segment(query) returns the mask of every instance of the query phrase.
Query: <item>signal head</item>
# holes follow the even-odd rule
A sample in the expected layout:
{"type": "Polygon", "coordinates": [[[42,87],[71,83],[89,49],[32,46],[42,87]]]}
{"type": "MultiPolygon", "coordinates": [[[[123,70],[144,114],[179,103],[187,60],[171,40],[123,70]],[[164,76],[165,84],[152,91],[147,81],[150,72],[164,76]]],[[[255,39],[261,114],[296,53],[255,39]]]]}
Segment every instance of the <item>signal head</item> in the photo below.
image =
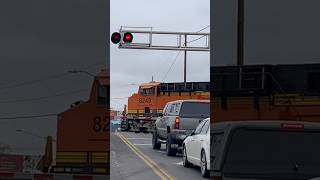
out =
{"type": "Polygon", "coordinates": [[[111,36],[111,40],[114,44],[118,44],[120,42],[121,38],[121,34],[117,32],[114,32],[111,36]]]}
{"type": "Polygon", "coordinates": [[[124,34],[123,41],[127,43],[131,43],[133,39],[133,35],[131,33],[127,32],[124,34]]]}

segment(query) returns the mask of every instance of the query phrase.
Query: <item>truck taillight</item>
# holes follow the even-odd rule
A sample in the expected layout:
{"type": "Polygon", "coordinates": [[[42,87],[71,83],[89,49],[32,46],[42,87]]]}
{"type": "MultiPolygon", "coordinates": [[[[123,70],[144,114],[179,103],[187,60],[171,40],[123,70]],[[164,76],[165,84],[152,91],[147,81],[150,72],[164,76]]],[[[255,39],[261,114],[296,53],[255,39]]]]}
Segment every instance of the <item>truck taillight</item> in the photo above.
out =
{"type": "Polygon", "coordinates": [[[180,118],[178,117],[176,117],[175,120],[174,128],[177,129],[179,129],[180,123],[180,118]]]}

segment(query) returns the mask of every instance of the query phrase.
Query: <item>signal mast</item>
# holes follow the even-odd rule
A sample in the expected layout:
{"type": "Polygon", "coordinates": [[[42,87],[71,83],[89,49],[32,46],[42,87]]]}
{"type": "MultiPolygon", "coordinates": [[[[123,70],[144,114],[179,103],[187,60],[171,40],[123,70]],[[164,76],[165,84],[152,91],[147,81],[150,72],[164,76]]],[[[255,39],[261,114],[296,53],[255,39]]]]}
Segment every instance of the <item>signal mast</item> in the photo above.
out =
{"type": "Polygon", "coordinates": [[[210,33],[198,32],[182,32],[160,31],[153,31],[152,27],[131,27],[121,26],[119,32],[114,32],[111,36],[111,40],[114,44],[118,44],[118,48],[129,49],[135,49],[158,50],[165,50],[184,51],[184,83],[186,87],[186,61],[187,51],[199,51],[210,52],[210,33]],[[170,45],[167,43],[160,43],[156,44],[153,38],[157,37],[160,42],[163,37],[162,42],[166,42],[166,40],[170,37],[172,38],[173,36],[176,37],[176,44],[170,45]],[[140,42],[133,42],[134,35],[143,36],[145,37],[145,40],[140,42]],[[191,45],[190,43],[203,38],[206,42],[201,45],[191,45]],[[191,37],[195,38],[193,40],[189,39],[191,37]],[[148,29],[146,30],[140,30],[142,29],[148,29]]]}

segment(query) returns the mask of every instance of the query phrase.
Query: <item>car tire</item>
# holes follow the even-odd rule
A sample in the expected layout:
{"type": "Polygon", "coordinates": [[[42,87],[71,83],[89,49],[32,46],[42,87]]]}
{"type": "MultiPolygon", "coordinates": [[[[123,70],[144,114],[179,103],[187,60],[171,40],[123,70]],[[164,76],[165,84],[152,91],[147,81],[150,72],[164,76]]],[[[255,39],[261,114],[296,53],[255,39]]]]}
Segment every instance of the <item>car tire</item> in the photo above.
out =
{"type": "Polygon", "coordinates": [[[177,149],[171,147],[172,143],[173,145],[173,140],[170,134],[167,134],[167,139],[166,148],[166,152],[168,156],[176,156],[177,152],[177,149]]]}
{"type": "Polygon", "coordinates": [[[207,168],[207,164],[206,155],[204,150],[202,150],[201,155],[201,163],[200,161],[201,165],[200,163],[201,175],[202,177],[206,178],[210,177],[210,173],[208,169],[207,168]]]}
{"type": "Polygon", "coordinates": [[[158,151],[161,147],[161,143],[159,142],[158,141],[158,135],[156,130],[154,130],[152,137],[152,145],[153,149],[158,149],[158,151]]]}
{"type": "Polygon", "coordinates": [[[183,166],[186,167],[190,167],[193,165],[188,161],[187,157],[187,153],[185,145],[183,145],[183,153],[182,151],[183,155],[183,166]]]}

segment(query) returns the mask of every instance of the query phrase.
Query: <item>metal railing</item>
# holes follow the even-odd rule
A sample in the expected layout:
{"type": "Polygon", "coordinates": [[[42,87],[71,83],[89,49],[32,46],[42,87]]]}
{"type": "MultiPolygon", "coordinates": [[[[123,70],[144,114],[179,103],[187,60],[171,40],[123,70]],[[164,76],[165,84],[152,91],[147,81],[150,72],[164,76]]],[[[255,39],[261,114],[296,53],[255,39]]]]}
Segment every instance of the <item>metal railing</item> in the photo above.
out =
{"type": "Polygon", "coordinates": [[[238,72],[230,73],[213,73],[213,92],[222,92],[220,91],[228,92],[233,91],[231,92],[252,91],[258,92],[265,91],[270,91],[272,90],[279,93],[283,93],[285,92],[277,78],[270,72],[265,71],[265,67],[261,67],[260,71],[258,72],[245,72],[243,68],[240,67],[238,72]]]}

